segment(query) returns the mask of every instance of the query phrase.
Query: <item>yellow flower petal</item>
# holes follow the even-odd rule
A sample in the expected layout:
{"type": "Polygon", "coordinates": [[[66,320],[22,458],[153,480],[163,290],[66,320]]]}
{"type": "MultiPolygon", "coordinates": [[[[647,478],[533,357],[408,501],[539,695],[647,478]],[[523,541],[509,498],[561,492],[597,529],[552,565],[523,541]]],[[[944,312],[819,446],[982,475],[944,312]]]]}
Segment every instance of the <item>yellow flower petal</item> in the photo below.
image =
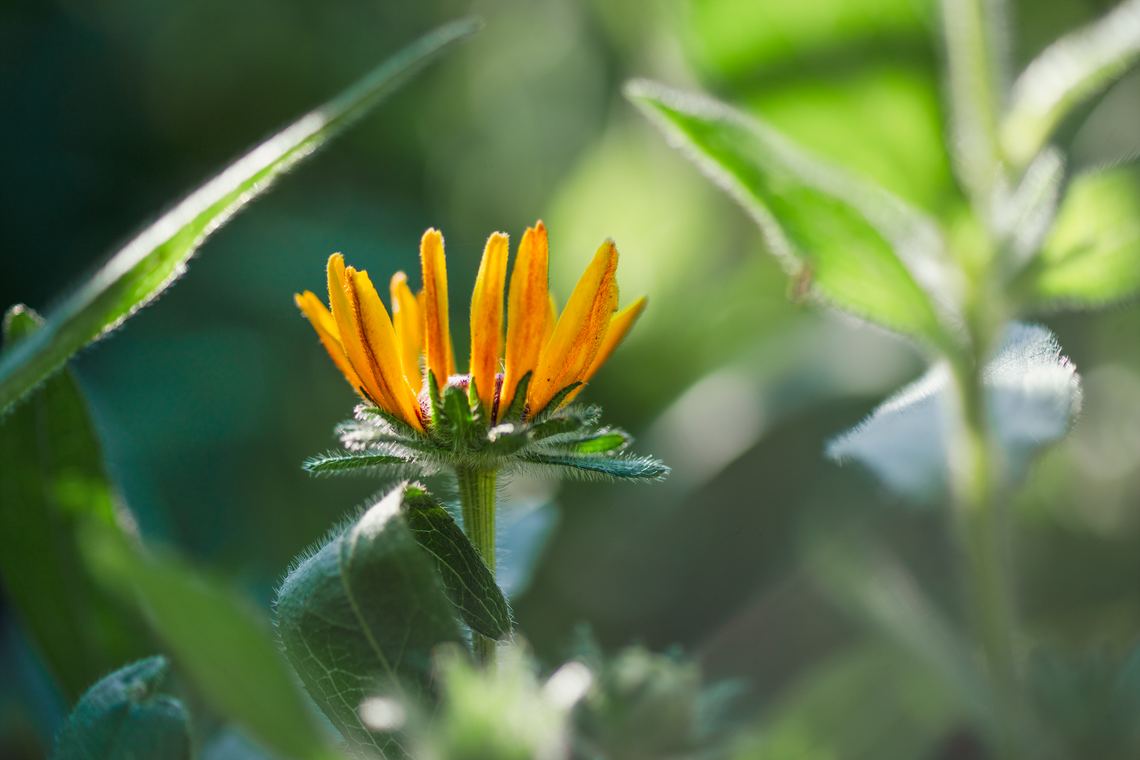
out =
{"type": "Polygon", "coordinates": [[[519,245],[512,273],[508,301],[508,316],[504,380],[500,396],[500,406],[504,411],[514,398],[518,383],[526,373],[534,370],[553,329],[555,320],[549,318],[547,312],[554,307],[548,285],[548,245],[546,228],[540,220],[535,226],[526,230],[519,245]]]}
{"type": "Polygon", "coordinates": [[[550,340],[553,335],[558,318],[558,313],[554,293],[550,293],[548,301],[548,309],[546,317],[541,348],[543,349],[548,345],[550,340]]]}
{"type": "Polygon", "coordinates": [[[607,239],[598,250],[593,260],[580,279],[559,319],[552,336],[539,361],[534,380],[528,390],[528,403],[532,414],[541,411],[561,389],[580,379],[591,365],[600,347],[611,318],[616,309],[618,290],[614,275],[617,267],[618,253],[612,239],[607,239]]]}
{"type": "Polygon", "coordinates": [[[442,235],[436,229],[428,229],[421,239],[421,261],[424,285],[424,336],[427,364],[441,390],[451,375],[455,374],[455,365],[449,333],[447,278],[442,235]]]}
{"type": "Polygon", "coordinates": [[[346,271],[346,292],[352,304],[358,330],[362,336],[365,355],[380,386],[394,405],[393,413],[415,428],[422,430],[416,394],[404,376],[397,345],[397,339],[389,315],[367,273],[348,267],[346,271]]]}
{"type": "Polygon", "coordinates": [[[307,291],[302,294],[295,294],[295,302],[306,316],[316,331],[321,342],[337,366],[356,392],[360,393],[361,380],[349,362],[341,343],[333,316],[314,293],[307,291]]]}
{"type": "Polygon", "coordinates": [[[397,342],[398,353],[404,376],[415,393],[422,391],[423,375],[420,363],[420,355],[423,349],[423,319],[419,302],[408,286],[406,274],[401,271],[392,276],[390,283],[393,324],[397,342]]]}
{"type": "Polygon", "coordinates": [[[479,269],[472,297],[470,318],[471,330],[471,350],[469,370],[482,404],[489,417],[492,413],[496,386],[496,376],[501,353],[503,313],[503,300],[508,252],[508,237],[501,233],[493,233],[487,241],[479,269]]]}
{"type": "Polygon", "coordinates": [[[341,254],[334,254],[329,259],[327,269],[328,286],[331,309],[345,354],[351,366],[357,374],[366,394],[377,404],[390,413],[397,413],[393,400],[387,397],[375,376],[365,353],[362,337],[357,329],[352,305],[346,292],[346,271],[341,254]]]}
{"type": "MultiPolygon", "coordinates": [[[[617,347],[639,317],[646,304],[646,297],[642,296],[625,309],[620,311],[612,317],[599,349],[592,363],[581,379],[582,384],[588,383],[617,347]]],[[[579,386],[567,396],[563,403],[569,404],[581,390],[583,386],[579,386]]]]}

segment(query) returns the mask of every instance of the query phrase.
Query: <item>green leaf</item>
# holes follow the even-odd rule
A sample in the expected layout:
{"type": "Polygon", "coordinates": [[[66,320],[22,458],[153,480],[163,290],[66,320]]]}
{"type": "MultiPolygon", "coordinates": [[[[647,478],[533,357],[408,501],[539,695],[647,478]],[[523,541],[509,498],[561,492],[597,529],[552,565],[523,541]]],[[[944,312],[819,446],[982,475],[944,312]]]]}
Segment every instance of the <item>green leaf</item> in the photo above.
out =
{"type": "Polygon", "coordinates": [[[261,745],[286,758],[324,759],[338,757],[309,708],[275,642],[267,620],[253,612],[245,601],[223,586],[191,571],[173,558],[142,554],[103,525],[89,521],[85,526],[80,540],[87,562],[102,582],[139,602],[152,625],[180,666],[180,673],[190,679],[218,712],[235,720],[261,745]]]}
{"type": "Polygon", "coordinates": [[[510,607],[493,574],[478,551],[445,508],[427,493],[414,486],[408,486],[403,502],[403,514],[418,543],[427,552],[442,580],[444,591],[464,622],[479,634],[497,640],[512,630],[512,623],[510,607]]]}
{"type": "Polygon", "coordinates": [[[1041,252],[1030,264],[1015,283],[1015,291],[1031,309],[1098,307],[1133,297],[1140,291],[1140,190],[1134,170],[1121,168],[1103,172],[1082,174],[1074,178],[1060,207],[1056,223],[1041,252]]]}
{"type": "Polygon", "coordinates": [[[536,413],[532,411],[531,415],[533,419],[541,421],[557,413],[564,402],[570,394],[582,385],[581,381],[573,383],[558,391],[548,404],[541,410],[536,413]]]}
{"type": "Polygon", "coordinates": [[[270,187],[280,175],[360,117],[455,42],[471,35],[480,27],[476,20],[462,20],[440,27],[393,56],[340,95],[290,125],[230,165],[141,232],[55,309],[40,332],[0,360],[0,414],[6,411],[44,379],[61,368],[66,360],[81,348],[109,332],[168,287],[185,271],[188,259],[199,245],[244,205],[270,187]]]}
{"type": "Polygon", "coordinates": [[[283,583],[277,598],[278,630],[286,653],[313,698],[354,749],[362,753],[386,752],[399,747],[397,738],[373,733],[363,724],[357,710],[362,701],[379,693],[425,701],[431,698],[431,650],[442,641],[460,642],[459,628],[432,562],[417,542],[401,511],[405,488],[401,484],[344,530],[335,532],[323,546],[300,562],[283,583]]]}
{"type": "Polygon", "coordinates": [[[400,465],[410,463],[410,459],[400,456],[362,452],[345,452],[347,453],[319,455],[306,460],[302,466],[306,471],[317,474],[329,474],[350,472],[363,469],[369,469],[389,465],[400,465]]]}
{"type": "Polygon", "coordinates": [[[567,440],[559,440],[550,446],[580,454],[591,454],[608,453],[621,450],[629,446],[633,438],[623,430],[611,428],[606,428],[587,435],[567,440]]]}
{"type": "Polygon", "coordinates": [[[759,226],[769,248],[801,288],[846,311],[899,332],[912,335],[940,348],[950,341],[940,322],[936,307],[951,316],[955,311],[957,278],[943,258],[941,236],[934,224],[881,188],[851,176],[812,157],[769,125],[706,97],[679,92],[651,82],[637,81],[627,84],[626,95],[679,148],[750,213],[759,226]]]}
{"type": "Polygon", "coordinates": [[[476,436],[475,421],[472,412],[472,408],[467,391],[459,386],[447,386],[443,392],[442,403],[443,414],[441,427],[448,431],[447,437],[460,450],[468,448],[474,443],[476,436]]]}
{"type": "Polygon", "coordinates": [[[52,760],[191,760],[188,715],[178,699],[158,692],[170,668],[165,657],[155,656],[124,667],[98,682],[84,695],[60,729],[52,760]]]}
{"type": "Polygon", "coordinates": [[[584,426],[584,419],[575,415],[554,417],[531,427],[532,440],[539,441],[553,436],[564,435],[576,432],[584,426]]]}
{"type": "Polygon", "coordinates": [[[527,454],[520,458],[527,463],[559,468],[566,476],[605,479],[661,480],[669,474],[670,468],[664,465],[661,461],[646,457],[601,456],[597,455],[584,456],[564,455],[527,454]]]}
{"type": "MultiPolygon", "coordinates": [[[[130,619],[91,579],[78,554],[75,531],[77,521],[89,515],[116,531],[116,497],[105,471],[102,448],[88,410],[86,398],[70,369],[55,375],[34,392],[29,401],[0,421],[0,574],[7,597],[30,639],[69,705],[105,673],[148,652],[139,621],[130,619]]],[[[34,334],[42,320],[29,308],[18,306],[8,311],[3,324],[5,354],[13,344],[34,334]]]]}
{"type": "Polygon", "coordinates": [[[1103,89],[1131,68],[1140,52],[1140,0],[1130,0],[1121,4],[1101,19],[1057,40],[1032,61],[1014,83],[1009,106],[1001,125],[1000,137],[1006,156],[1017,166],[1027,165],[1046,143],[1059,123],[1079,104],[1103,89]]]}
{"type": "Polygon", "coordinates": [[[526,400],[527,390],[532,377],[532,371],[528,371],[519,381],[516,387],[515,393],[507,408],[505,413],[499,415],[499,421],[512,423],[521,421],[526,407],[526,400]]]}

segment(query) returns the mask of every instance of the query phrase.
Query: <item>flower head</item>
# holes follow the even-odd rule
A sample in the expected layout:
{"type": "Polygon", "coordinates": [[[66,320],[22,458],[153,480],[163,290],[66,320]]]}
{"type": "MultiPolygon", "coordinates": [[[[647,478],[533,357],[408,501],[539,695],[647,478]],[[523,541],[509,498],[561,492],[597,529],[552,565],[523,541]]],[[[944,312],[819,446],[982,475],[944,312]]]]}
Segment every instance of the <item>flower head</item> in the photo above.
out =
{"type": "Polygon", "coordinates": [[[414,295],[402,271],[390,279],[391,318],[367,273],[345,265],[340,253],[330,257],[327,270],[330,309],[311,291],[294,297],[340,371],[368,403],[360,408],[357,421],[341,428],[346,446],[376,457],[378,451],[401,462],[455,464],[455,457],[484,459],[480,466],[501,466],[503,458],[537,454],[537,442],[544,440],[543,451],[555,445],[561,453],[605,454],[627,446],[630,437],[615,430],[594,431],[613,446],[599,449],[600,441],[584,445],[583,430],[597,420],[596,409],[580,413],[565,409],[615,349],[645,307],[644,296],[618,312],[617,249],[610,238],[601,245],[558,317],[548,285],[548,242],[542,221],[526,231],[518,248],[504,313],[508,251],[508,236],[496,232],[487,240],[471,300],[471,349],[468,374],[458,375],[450,335],[446,263],[442,234],[430,228],[421,239],[420,256],[424,287],[414,295]],[[557,418],[558,425],[541,428],[557,418]]]}

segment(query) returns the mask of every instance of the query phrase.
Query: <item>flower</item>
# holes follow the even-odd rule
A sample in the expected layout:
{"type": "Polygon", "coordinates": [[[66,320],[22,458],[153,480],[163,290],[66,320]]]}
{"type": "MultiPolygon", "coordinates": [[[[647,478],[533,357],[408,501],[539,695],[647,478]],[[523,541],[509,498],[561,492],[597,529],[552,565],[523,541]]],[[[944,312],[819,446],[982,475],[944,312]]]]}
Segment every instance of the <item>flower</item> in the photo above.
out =
{"type": "Polygon", "coordinates": [[[556,317],[548,286],[548,241],[542,221],[526,231],[518,249],[507,304],[505,341],[503,331],[508,239],[504,233],[492,234],[486,244],[471,300],[471,351],[468,376],[457,375],[449,332],[447,275],[442,234],[431,228],[423,234],[420,252],[424,287],[418,296],[413,295],[404,272],[397,272],[390,281],[392,319],[366,272],[346,267],[340,253],[329,257],[327,272],[331,312],[312,291],[294,296],[297,304],[311,322],[332,359],[351,384],[369,401],[421,433],[433,427],[429,391],[429,374],[438,388],[471,383],[489,421],[503,420],[522,384],[525,398],[521,420],[540,415],[555,398],[561,406],[570,402],[612,353],[644,309],[645,297],[617,312],[618,290],[615,275],[619,255],[611,238],[605,241],[580,279],[560,317],[556,317]]]}
{"type": "Polygon", "coordinates": [[[659,479],[669,471],[660,461],[621,454],[633,439],[621,430],[597,426],[601,410],[568,406],[623,339],[645,306],[644,296],[618,312],[617,251],[612,239],[603,242],[558,317],[548,287],[548,242],[542,221],[525,232],[518,248],[504,315],[509,238],[500,232],[491,235],[485,247],[471,301],[471,350],[468,375],[457,374],[450,336],[446,266],[442,234],[431,228],[423,234],[420,251],[424,288],[414,295],[403,271],[391,277],[391,318],[366,272],[345,266],[340,253],[329,258],[327,273],[331,311],[310,291],[294,297],[337,366],[367,402],[357,407],[355,418],[337,428],[347,452],[310,459],[305,468],[322,473],[394,467],[427,475],[444,469],[494,471],[510,466],[539,465],[596,477],[659,479]]]}

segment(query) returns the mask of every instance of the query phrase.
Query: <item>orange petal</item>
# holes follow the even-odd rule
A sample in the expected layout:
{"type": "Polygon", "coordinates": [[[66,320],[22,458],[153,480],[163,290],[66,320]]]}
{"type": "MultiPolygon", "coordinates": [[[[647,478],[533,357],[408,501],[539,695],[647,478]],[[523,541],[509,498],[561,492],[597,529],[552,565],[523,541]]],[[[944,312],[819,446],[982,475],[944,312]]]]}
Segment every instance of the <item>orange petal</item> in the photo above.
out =
{"type": "Polygon", "coordinates": [[[394,413],[414,428],[422,430],[415,393],[404,375],[397,344],[397,338],[388,314],[366,271],[355,271],[350,266],[346,271],[346,292],[352,306],[358,330],[364,339],[363,344],[365,355],[376,378],[383,391],[395,404],[394,413]]]}
{"type": "Polygon", "coordinates": [[[553,307],[548,285],[548,245],[546,228],[540,220],[534,227],[526,230],[519,245],[511,277],[508,305],[508,319],[505,358],[505,371],[500,404],[503,408],[511,403],[520,380],[526,373],[534,370],[553,329],[555,320],[548,318],[547,310],[553,307]]]}
{"type": "MultiPolygon", "coordinates": [[[[619,312],[612,317],[599,349],[592,363],[581,379],[583,384],[587,383],[606,361],[617,347],[639,317],[646,304],[646,297],[639,298],[632,304],[619,312]]],[[[580,386],[567,396],[563,404],[569,404],[584,386],[580,386]]]]}
{"type": "Polygon", "coordinates": [[[420,253],[424,285],[424,334],[427,365],[435,377],[438,385],[442,389],[451,375],[455,374],[455,365],[449,333],[448,299],[444,245],[441,233],[434,229],[429,229],[423,234],[420,253]]]}
{"type": "Polygon", "coordinates": [[[558,313],[554,295],[551,293],[548,300],[548,308],[545,321],[542,343],[541,345],[543,349],[548,345],[550,340],[553,335],[558,318],[558,313]]]}
{"type": "Polygon", "coordinates": [[[398,352],[404,376],[416,394],[422,389],[423,376],[420,364],[420,355],[423,349],[423,319],[419,303],[407,284],[407,278],[404,272],[397,272],[390,281],[394,330],[396,335],[398,352]]]}
{"type": "Polygon", "coordinates": [[[340,371],[358,393],[361,386],[361,380],[349,362],[340,341],[334,318],[317,296],[309,290],[302,294],[295,294],[295,302],[306,316],[316,331],[321,342],[340,371]]]}
{"type": "Polygon", "coordinates": [[[508,237],[501,233],[494,233],[488,239],[479,268],[471,302],[471,341],[470,372],[484,408],[489,415],[493,407],[497,374],[502,342],[503,300],[508,252],[508,237]]]}
{"type": "Polygon", "coordinates": [[[391,399],[387,397],[374,374],[364,350],[363,337],[357,329],[353,308],[346,292],[346,272],[342,254],[333,254],[328,261],[327,273],[330,303],[342,346],[350,364],[358,376],[367,395],[377,404],[390,413],[395,413],[395,407],[391,399]]]}
{"type": "Polygon", "coordinates": [[[580,380],[592,363],[599,350],[611,317],[616,310],[618,291],[615,276],[618,259],[617,251],[612,240],[608,238],[599,249],[576,286],[539,361],[534,380],[528,390],[528,403],[532,415],[542,410],[559,391],[572,383],[580,380]]]}

